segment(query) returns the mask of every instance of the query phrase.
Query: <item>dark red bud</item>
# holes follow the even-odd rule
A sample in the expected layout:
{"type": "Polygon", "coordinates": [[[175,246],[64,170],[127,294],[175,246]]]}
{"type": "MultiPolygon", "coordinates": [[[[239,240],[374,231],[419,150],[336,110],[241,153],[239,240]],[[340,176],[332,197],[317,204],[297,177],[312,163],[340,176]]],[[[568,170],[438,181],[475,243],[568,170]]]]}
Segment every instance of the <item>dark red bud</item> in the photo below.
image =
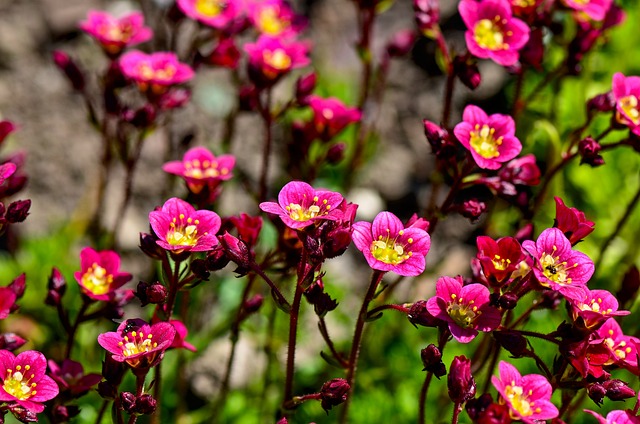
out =
{"type": "Polygon", "coordinates": [[[31,205],[31,199],[25,200],[20,200],[13,202],[8,206],[7,211],[5,216],[6,220],[10,223],[16,223],[23,222],[29,214],[29,210],[31,205]]]}
{"type": "Polygon", "coordinates": [[[479,397],[468,401],[465,408],[469,416],[474,423],[480,418],[493,402],[492,396],[488,393],[485,393],[479,397]]]}
{"type": "Polygon", "coordinates": [[[433,344],[428,345],[428,346],[421,350],[420,354],[423,365],[423,371],[432,372],[438,379],[446,374],[446,368],[444,364],[441,359],[443,357],[439,348],[433,344]]]}
{"type": "Polygon", "coordinates": [[[601,155],[599,154],[601,150],[601,145],[597,141],[590,137],[587,137],[579,142],[578,147],[581,158],[581,164],[588,164],[593,167],[602,166],[605,162],[601,155]]]}
{"type": "Polygon", "coordinates": [[[254,85],[241,88],[238,95],[239,97],[239,110],[249,112],[256,110],[258,106],[258,92],[254,85]]]}
{"type": "Polygon", "coordinates": [[[75,91],[83,91],[85,87],[85,80],[84,73],[70,57],[67,53],[57,50],[52,53],[54,62],[58,68],[62,71],[71,83],[75,91]]]}
{"type": "Polygon", "coordinates": [[[168,293],[167,289],[161,284],[159,282],[149,283],[142,281],[140,281],[137,287],[136,296],[141,300],[142,306],[146,306],[148,304],[162,304],[166,301],[168,293]]]}
{"type": "Polygon", "coordinates": [[[14,417],[21,422],[25,423],[32,422],[38,422],[37,413],[33,411],[26,409],[22,406],[15,402],[7,404],[7,407],[14,417]]]}
{"type": "Polygon", "coordinates": [[[516,294],[512,293],[507,293],[499,297],[498,303],[500,307],[506,310],[510,310],[515,308],[517,305],[518,300],[518,296],[516,294]]]}
{"type": "Polygon", "coordinates": [[[614,401],[619,401],[630,398],[635,397],[636,395],[635,391],[628,386],[624,381],[616,379],[605,381],[602,385],[606,392],[606,396],[610,399],[614,401]]]}
{"type": "Polygon", "coordinates": [[[151,234],[145,233],[140,233],[140,243],[139,247],[146,255],[153,259],[162,260],[166,255],[165,251],[155,242],[158,240],[156,236],[151,234]]]}
{"type": "Polygon", "coordinates": [[[57,306],[60,302],[66,291],[67,284],[65,279],[58,269],[54,267],[50,276],[48,280],[48,293],[45,302],[48,305],[53,306],[57,306]]]}
{"type": "Polygon", "coordinates": [[[157,405],[156,399],[152,396],[148,394],[143,394],[135,400],[135,404],[133,410],[134,414],[145,415],[150,415],[154,413],[156,409],[157,405]]]}
{"type": "Polygon", "coordinates": [[[14,351],[18,349],[24,345],[28,341],[13,333],[2,333],[0,336],[0,348],[5,350],[14,351]]]}
{"type": "Polygon", "coordinates": [[[346,380],[341,378],[336,378],[324,383],[320,391],[321,399],[321,406],[325,411],[329,411],[333,407],[339,405],[347,400],[347,397],[350,390],[350,386],[346,380]]]}
{"type": "Polygon", "coordinates": [[[471,90],[475,90],[481,83],[481,75],[475,59],[465,56],[455,56],[453,64],[454,68],[454,72],[463,84],[471,90]]]}
{"type": "Polygon", "coordinates": [[[598,405],[602,405],[604,398],[607,394],[607,390],[599,383],[595,383],[587,386],[587,393],[590,398],[598,405]]]}
{"type": "Polygon", "coordinates": [[[103,399],[108,400],[115,400],[118,394],[118,390],[117,386],[107,381],[103,381],[98,384],[97,389],[98,393],[103,399]]]}
{"type": "Polygon", "coordinates": [[[528,349],[528,344],[526,338],[516,331],[502,330],[504,331],[495,331],[492,333],[494,338],[500,346],[509,352],[512,356],[517,358],[521,357],[527,353],[528,349]]]}
{"type": "Polygon", "coordinates": [[[262,305],[264,301],[264,297],[260,294],[256,294],[251,298],[246,301],[243,306],[243,310],[246,315],[248,315],[254,313],[258,311],[262,305]]]}
{"type": "Polygon", "coordinates": [[[330,147],[327,153],[326,159],[328,163],[334,165],[339,163],[343,160],[345,155],[346,147],[345,143],[339,142],[330,147]]]}
{"type": "Polygon", "coordinates": [[[121,392],[120,395],[120,403],[124,411],[130,414],[134,414],[134,409],[136,405],[136,395],[130,392],[121,392]]]}
{"type": "Polygon", "coordinates": [[[21,298],[24,294],[26,287],[26,276],[23,272],[11,282],[8,287],[9,288],[15,293],[17,299],[21,298]]]}
{"type": "Polygon", "coordinates": [[[245,242],[227,232],[217,237],[228,258],[242,268],[248,269],[252,261],[251,254],[245,242]]]}
{"type": "Polygon", "coordinates": [[[449,369],[448,382],[448,393],[450,398],[454,403],[461,404],[474,397],[476,392],[476,385],[475,380],[471,374],[471,363],[469,359],[462,355],[454,358],[449,369]]]}
{"type": "Polygon", "coordinates": [[[610,112],[614,111],[616,107],[616,103],[615,98],[612,92],[610,92],[599,94],[588,100],[587,105],[587,112],[610,112]]]}
{"type": "Polygon", "coordinates": [[[218,245],[211,251],[207,255],[206,260],[206,269],[209,271],[217,271],[225,267],[230,261],[228,256],[222,246],[223,245],[218,245]]]}
{"type": "Polygon", "coordinates": [[[207,261],[204,259],[193,259],[190,265],[190,269],[193,274],[201,280],[206,281],[210,278],[210,273],[207,267],[207,261]]]}
{"type": "Polygon", "coordinates": [[[310,304],[314,306],[314,310],[317,315],[321,317],[325,316],[329,312],[337,308],[338,304],[336,300],[332,299],[324,290],[324,285],[322,279],[316,279],[304,292],[305,297],[310,304]]]}
{"type": "Polygon", "coordinates": [[[54,419],[54,422],[59,423],[69,422],[69,421],[80,413],[79,407],[74,405],[57,405],[52,411],[54,419]]]}
{"type": "Polygon", "coordinates": [[[307,97],[313,92],[316,86],[317,82],[317,76],[315,72],[299,77],[297,81],[296,80],[295,93],[297,102],[301,105],[306,105],[307,101],[307,97]]]}
{"type": "Polygon", "coordinates": [[[410,306],[407,316],[409,320],[414,326],[437,327],[443,322],[440,319],[436,318],[428,311],[426,306],[427,302],[423,300],[419,300],[410,306]]]}
{"type": "Polygon", "coordinates": [[[386,48],[387,50],[387,54],[391,57],[401,57],[405,56],[410,53],[412,48],[418,36],[414,30],[403,29],[395,33],[389,41],[386,48]]]}

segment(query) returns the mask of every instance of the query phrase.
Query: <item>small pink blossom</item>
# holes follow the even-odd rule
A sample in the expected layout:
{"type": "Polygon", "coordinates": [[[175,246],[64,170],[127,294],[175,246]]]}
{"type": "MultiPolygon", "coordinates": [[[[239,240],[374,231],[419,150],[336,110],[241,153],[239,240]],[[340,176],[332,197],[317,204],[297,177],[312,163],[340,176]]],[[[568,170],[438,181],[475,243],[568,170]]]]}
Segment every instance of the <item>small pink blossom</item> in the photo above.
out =
{"type": "Polygon", "coordinates": [[[597,330],[597,334],[600,338],[589,342],[593,345],[601,344],[609,351],[609,360],[604,363],[604,365],[611,365],[615,364],[631,370],[633,372],[637,372],[638,363],[637,360],[637,347],[640,342],[640,339],[632,336],[628,336],[624,334],[620,326],[614,318],[610,318],[597,330]]]}
{"type": "Polygon", "coordinates": [[[152,228],[159,239],[155,242],[164,249],[178,253],[184,251],[208,251],[218,244],[216,234],[221,225],[221,219],[215,212],[204,210],[195,210],[189,203],[177,198],[171,198],[165,202],[161,210],[149,212],[149,219],[152,228]]]}
{"type": "Polygon", "coordinates": [[[582,15],[586,15],[589,18],[595,21],[603,21],[614,0],[563,0],[563,2],[566,6],[582,15]]]}
{"type": "Polygon", "coordinates": [[[515,238],[510,237],[506,237],[495,240],[487,236],[479,236],[476,240],[478,250],[477,257],[483,272],[484,276],[492,286],[497,287],[507,282],[518,269],[522,261],[525,257],[520,244],[515,238]]]}
{"type": "Polygon", "coordinates": [[[169,320],[170,324],[174,326],[176,333],[175,338],[169,348],[183,348],[194,352],[197,350],[194,345],[193,345],[185,340],[188,334],[188,330],[186,326],[181,321],[177,320],[169,320]]]}
{"type": "Polygon", "coordinates": [[[144,26],[144,15],[140,12],[133,12],[127,15],[117,18],[104,11],[93,10],[88,13],[87,20],[80,23],[80,28],[100,43],[107,53],[112,54],[118,54],[125,48],[145,42],[152,38],[154,32],[148,27],[144,26]]]}
{"type": "Polygon", "coordinates": [[[629,127],[633,134],[640,135],[640,77],[636,76],[626,77],[620,72],[614,74],[612,84],[612,92],[615,100],[616,110],[616,117],[617,121],[629,127]]]}
{"type": "Polygon", "coordinates": [[[529,39],[530,30],[526,23],[519,19],[513,17],[511,6],[508,0],[486,0],[479,2],[475,0],[463,0],[459,3],[458,10],[467,28],[465,35],[467,48],[472,55],[484,59],[488,58],[503,66],[512,66],[518,61],[519,50],[523,48],[529,39]]]}
{"type": "Polygon", "coordinates": [[[631,410],[615,410],[611,411],[607,414],[606,418],[595,412],[595,411],[584,409],[583,411],[588,413],[595,417],[598,420],[599,424],[640,424],[640,417],[635,416],[631,410]]]}
{"type": "Polygon", "coordinates": [[[239,16],[241,9],[241,3],[237,0],[177,0],[177,7],[188,17],[198,21],[208,26],[218,29],[225,29],[239,16]]]}
{"type": "Polygon", "coordinates": [[[51,376],[58,385],[61,390],[69,390],[74,394],[80,394],[88,391],[102,380],[102,375],[94,373],[85,374],[82,364],[73,360],[65,359],[60,365],[52,360],[47,361],[51,372],[51,376]]]}
{"type": "Polygon", "coordinates": [[[333,221],[342,219],[343,213],[340,208],[344,200],[343,196],[339,193],[325,190],[316,190],[307,183],[298,181],[293,181],[286,184],[281,190],[278,196],[278,203],[272,202],[264,202],[259,205],[260,209],[268,213],[279,215],[285,225],[292,229],[301,229],[313,224],[326,220],[333,221]]]}
{"type": "Polygon", "coordinates": [[[595,223],[586,219],[584,212],[572,207],[567,207],[560,197],[554,197],[556,204],[556,218],[555,216],[556,227],[561,230],[573,245],[582,240],[594,230],[595,223]]]}
{"type": "Polygon", "coordinates": [[[499,378],[494,376],[491,378],[492,383],[502,397],[504,401],[510,409],[512,417],[528,424],[535,424],[543,420],[551,419],[557,417],[559,413],[558,409],[551,403],[552,387],[545,377],[541,375],[533,374],[522,376],[514,366],[502,360],[499,365],[499,378]]]}
{"type": "Polygon", "coordinates": [[[619,305],[617,299],[609,292],[605,290],[593,290],[585,289],[587,295],[582,299],[570,299],[572,317],[575,321],[580,320],[582,327],[593,330],[610,318],[616,316],[624,316],[630,314],[630,311],[618,310],[619,305]]]}
{"type": "Polygon", "coordinates": [[[490,298],[490,292],[486,286],[476,283],[464,286],[460,278],[453,278],[445,276],[439,278],[436,284],[436,295],[428,300],[427,309],[434,317],[447,322],[451,333],[456,340],[462,343],[468,343],[476,337],[479,331],[488,332],[497,328],[501,321],[501,315],[499,311],[489,304],[490,298]]]}
{"type": "Polygon", "coordinates": [[[499,114],[488,115],[479,107],[472,105],[468,105],[463,112],[463,121],[455,126],[454,133],[463,146],[470,151],[475,162],[481,168],[494,170],[500,168],[504,162],[508,162],[519,154],[522,148],[520,141],[515,136],[515,122],[510,116],[499,114]]]}
{"type": "Polygon", "coordinates": [[[248,43],[243,46],[248,55],[249,69],[249,73],[254,83],[260,86],[269,86],[274,84],[279,79],[292,70],[306,66],[310,64],[308,43],[261,35],[255,43],[248,43]]]}
{"type": "Polygon", "coordinates": [[[357,108],[352,108],[348,107],[338,99],[334,98],[324,98],[313,95],[307,96],[307,101],[313,112],[313,123],[315,131],[322,140],[329,140],[335,136],[345,128],[349,124],[359,121],[362,116],[362,112],[357,108]]]}
{"type": "Polygon", "coordinates": [[[133,368],[149,368],[158,364],[161,360],[165,350],[169,348],[174,341],[176,334],[176,328],[169,322],[159,322],[151,325],[139,319],[129,319],[120,324],[116,332],[103,333],[98,336],[98,343],[111,354],[112,359],[118,362],[125,362],[133,368]]]}
{"type": "Polygon", "coordinates": [[[361,221],[353,224],[353,230],[352,239],[356,247],[362,252],[371,268],[380,271],[392,271],[403,276],[417,276],[424,271],[426,264],[426,257],[430,248],[430,236],[424,229],[420,228],[421,222],[416,222],[416,226],[405,226],[398,217],[389,212],[381,212],[374,218],[373,223],[361,221]]]}
{"type": "Polygon", "coordinates": [[[16,356],[8,350],[0,350],[0,378],[2,382],[0,389],[0,402],[15,402],[30,412],[39,413],[45,409],[43,403],[56,397],[59,392],[58,386],[53,379],[46,375],[47,362],[45,357],[42,353],[32,350],[22,352],[16,356]]]}
{"type": "Polygon", "coordinates": [[[162,88],[186,82],[193,78],[194,72],[190,66],[179,61],[177,55],[171,52],[160,52],[149,54],[144,53],[140,51],[134,50],[126,53],[119,59],[119,63],[122,73],[128,78],[136,82],[144,88],[149,84],[162,88]]]}
{"type": "Polygon", "coordinates": [[[74,276],[81,288],[83,293],[94,300],[103,301],[113,300],[116,295],[116,291],[131,279],[132,275],[128,273],[120,271],[120,257],[116,252],[108,250],[106,251],[97,251],[89,247],[85,247],[80,253],[81,265],[81,270],[74,273],[74,276]]]}
{"type": "Polygon", "coordinates": [[[163,165],[162,169],[166,172],[179,176],[185,180],[190,191],[197,194],[207,185],[211,191],[215,191],[220,182],[231,179],[233,175],[232,171],[235,165],[235,157],[231,155],[223,155],[216,157],[207,149],[203,147],[195,147],[188,150],[181,161],[172,161],[163,165]]]}
{"type": "Polygon", "coordinates": [[[594,273],[594,264],[588,256],[583,253],[573,250],[570,242],[559,228],[548,228],[541,233],[535,243],[530,240],[523,242],[523,247],[534,259],[533,273],[542,286],[558,291],[568,299],[583,299],[585,295],[586,284],[594,273]]]}
{"type": "Polygon", "coordinates": [[[277,36],[283,37],[294,36],[304,28],[304,23],[302,19],[294,13],[289,4],[282,0],[254,0],[247,3],[248,11],[248,16],[252,25],[262,34],[276,37],[277,36]]]}

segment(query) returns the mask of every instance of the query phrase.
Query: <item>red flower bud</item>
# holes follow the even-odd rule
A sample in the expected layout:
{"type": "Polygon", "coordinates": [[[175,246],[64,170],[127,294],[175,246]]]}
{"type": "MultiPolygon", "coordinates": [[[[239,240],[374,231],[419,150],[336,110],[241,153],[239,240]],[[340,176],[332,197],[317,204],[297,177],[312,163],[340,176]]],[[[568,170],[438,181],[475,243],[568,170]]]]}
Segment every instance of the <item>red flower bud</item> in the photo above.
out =
{"type": "Polygon", "coordinates": [[[152,396],[148,394],[143,394],[135,400],[135,404],[133,410],[134,414],[145,415],[150,415],[154,413],[156,409],[157,405],[156,399],[152,396]]]}
{"type": "Polygon", "coordinates": [[[421,358],[423,365],[423,371],[432,372],[438,379],[446,374],[446,368],[444,364],[441,359],[442,355],[440,349],[433,344],[428,345],[428,346],[421,350],[421,358]]]}
{"type": "Polygon", "coordinates": [[[75,91],[83,91],[85,87],[85,80],[84,73],[70,57],[64,52],[57,50],[52,53],[54,62],[58,68],[62,71],[71,83],[75,91]]]}
{"type": "Polygon", "coordinates": [[[346,401],[350,390],[350,386],[345,379],[339,378],[335,378],[325,383],[320,390],[321,402],[321,406],[325,411],[329,411],[333,407],[341,404],[346,401]]]}
{"type": "Polygon", "coordinates": [[[427,301],[421,300],[412,304],[407,315],[410,322],[415,326],[433,327],[437,327],[443,322],[439,319],[435,318],[432,314],[428,312],[427,307],[427,301]]]}
{"type": "Polygon", "coordinates": [[[13,202],[8,206],[7,211],[5,216],[6,220],[10,223],[16,223],[23,222],[29,214],[29,210],[31,205],[31,199],[25,200],[20,200],[13,202]]]}
{"type": "Polygon", "coordinates": [[[593,167],[601,166],[605,163],[603,157],[599,154],[602,148],[598,142],[591,137],[587,137],[579,142],[578,146],[581,159],[580,164],[588,164],[593,167]]]}
{"type": "Polygon", "coordinates": [[[456,356],[453,360],[449,369],[448,382],[448,393],[451,400],[457,404],[461,404],[474,397],[476,392],[476,384],[470,369],[471,363],[469,359],[464,356],[456,356]]]}
{"type": "Polygon", "coordinates": [[[58,269],[54,267],[48,281],[48,293],[46,298],[45,303],[51,306],[57,306],[66,291],[67,284],[65,279],[58,269]]]}
{"type": "Polygon", "coordinates": [[[27,341],[14,333],[2,333],[0,336],[0,348],[5,350],[14,351],[18,349],[24,345],[27,341]]]}
{"type": "Polygon", "coordinates": [[[606,392],[606,396],[610,399],[614,401],[619,401],[630,398],[635,397],[636,395],[635,391],[628,386],[624,381],[616,379],[605,381],[602,385],[606,392]]]}
{"type": "Polygon", "coordinates": [[[307,98],[314,90],[316,86],[317,82],[317,76],[314,71],[312,73],[299,77],[296,83],[295,90],[295,94],[297,101],[301,105],[307,105],[307,98]]]}

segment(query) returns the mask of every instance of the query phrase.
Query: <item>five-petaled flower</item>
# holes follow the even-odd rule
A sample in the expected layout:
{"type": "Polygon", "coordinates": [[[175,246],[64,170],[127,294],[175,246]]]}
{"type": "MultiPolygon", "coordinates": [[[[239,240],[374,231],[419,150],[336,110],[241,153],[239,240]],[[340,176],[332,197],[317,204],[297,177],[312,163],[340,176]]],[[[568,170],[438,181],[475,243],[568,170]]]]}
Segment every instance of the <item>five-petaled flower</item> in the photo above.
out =
{"type": "Polygon", "coordinates": [[[307,43],[268,36],[262,34],[255,43],[248,43],[243,46],[248,56],[249,74],[253,82],[257,85],[263,87],[267,87],[272,85],[279,79],[293,69],[303,67],[309,64],[310,60],[308,56],[308,47],[307,43]]]}
{"type": "Polygon", "coordinates": [[[594,264],[588,256],[578,251],[572,250],[570,242],[559,228],[548,228],[541,233],[535,243],[530,240],[523,242],[523,247],[534,259],[533,273],[542,286],[558,291],[567,298],[582,300],[585,295],[586,284],[594,273],[594,264]]]}
{"type": "Polygon", "coordinates": [[[617,299],[609,292],[605,290],[590,290],[585,288],[586,294],[583,299],[570,299],[572,316],[575,321],[580,321],[579,324],[583,327],[590,330],[595,330],[606,321],[613,316],[624,316],[630,314],[630,311],[618,310],[619,305],[617,299]]]}
{"type": "Polygon", "coordinates": [[[499,114],[488,115],[479,107],[472,105],[468,105],[463,112],[463,121],[456,125],[454,129],[454,134],[464,147],[470,151],[475,162],[480,168],[493,170],[498,169],[506,162],[514,158],[520,153],[522,146],[519,140],[515,136],[515,122],[510,116],[499,114]]]}
{"type": "Polygon", "coordinates": [[[490,305],[490,293],[486,286],[476,283],[463,286],[461,278],[455,278],[444,276],[439,278],[436,284],[436,295],[428,300],[427,309],[433,316],[447,322],[452,336],[461,343],[467,343],[474,339],[479,331],[487,332],[496,329],[501,323],[501,314],[497,309],[490,305]]]}
{"type": "Polygon", "coordinates": [[[525,256],[519,243],[514,237],[506,237],[495,240],[487,236],[479,236],[476,240],[478,250],[477,259],[481,266],[484,275],[488,282],[493,286],[498,286],[507,282],[515,271],[517,271],[521,262],[525,256]]]}
{"type": "Polygon", "coordinates": [[[178,253],[185,251],[208,251],[218,244],[216,234],[221,225],[221,219],[215,212],[204,210],[196,210],[186,201],[176,198],[171,198],[165,202],[161,210],[156,210],[149,213],[149,219],[152,228],[159,239],[155,242],[164,249],[178,253]]]}
{"type": "Polygon", "coordinates": [[[633,134],[640,135],[640,77],[636,76],[626,77],[620,72],[614,74],[612,84],[612,92],[615,100],[616,112],[616,117],[617,121],[629,127],[633,134]]]}
{"type": "Polygon", "coordinates": [[[102,375],[94,373],[85,374],[82,364],[73,360],[65,359],[60,365],[52,360],[47,361],[51,372],[51,376],[58,385],[61,391],[68,390],[72,393],[77,395],[88,391],[102,380],[102,375]]]}
{"type": "Polygon", "coordinates": [[[518,61],[519,55],[518,51],[524,47],[529,38],[530,30],[526,23],[519,19],[513,17],[511,6],[508,0],[486,0],[479,2],[475,0],[463,0],[459,3],[458,10],[467,28],[465,35],[467,48],[472,55],[484,59],[488,58],[503,66],[513,65],[518,61]]]}
{"type": "Polygon", "coordinates": [[[118,54],[125,48],[145,42],[152,38],[154,32],[148,27],[144,26],[144,15],[140,12],[133,12],[124,16],[117,18],[104,11],[93,10],[88,12],[87,20],[80,23],[80,28],[99,42],[106,52],[112,55],[118,54]]]}
{"type": "Polygon", "coordinates": [[[230,25],[238,16],[240,12],[241,6],[239,0],[177,0],[177,7],[188,17],[198,21],[208,26],[218,29],[224,29],[230,25]]]}
{"type": "Polygon", "coordinates": [[[640,342],[638,338],[624,334],[620,326],[614,318],[609,318],[597,331],[598,338],[589,343],[593,345],[598,345],[602,344],[609,352],[609,358],[603,365],[609,365],[616,364],[637,373],[638,369],[637,352],[637,347],[640,342]]]}
{"type": "Polygon", "coordinates": [[[139,368],[143,369],[153,367],[160,362],[165,351],[173,344],[176,334],[176,328],[169,322],[159,322],[151,325],[140,319],[129,319],[119,325],[116,332],[103,333],[98,336],[98,343],[111,354],[114,361],[126,363],[133,368],[139,368]]]}
{"type": "Polygon", "coordinates": [[[104,251],[96,251],[90,247],[86,247],[80,252],[81,266],[81,270],[74,273],[74,276],[81,288],[83,293],[93,300],[106,301],[113,299],[115,297],[116,291],[131,279],[132,275],[128,273],[119,271],[120,263],[120,257],[116,252],[108,250],[104,251]]]}
{"type": "Polygon", "coordinates": [[[53,379],[45,375],[47,364],[46,358],[42,353],[32,350],[22,352],[16,356],[8,350],[0,350],[0,378],[2,382],[0,389],[0,402],[16,402],[27,410],[38,414],[44,410],[43,403],[56,397],[59,392],[58,386],[53,379]]]}
{"type": "Polygon", "coordinates": [[[207,149],[203,147],[195,147],[188,150],[181,161],[172,161],[163,165],[162,169],[166,172],[179,176],[185,180],[190,191],[198,195],[206,185],[213,192],[220,182],[228,180],[232,178],[232,171],[235,165],[235,157],[232,155],[223,155],[216,157],[207,149]]]}
{"type": "Polygon", "coordinates": [[[362,115],[361,111],[357,108],[352,108],[348,107],[338,99],[334,98],[324,98],[312,95],[307,98],[308,104],[313,111],[313,123],[315,132],[320,139],[325,140],[329,140],[335,136],[349,124],[359,121],[362,115]]]}
{"type": "Polygon", "coordinates": [[[545,420],[557,417],[559,412],[557,408],[551,403],[550,398],[552,394],[552,389],[551,385],[546,378],[541,375],[533,374],[522,376],[514,366],[502,360],[499,365],[499,378],[494,376],[491,378],[492,383],[507,404],[513,417],[528,424],[534,424],[540,420],[545,420]]]}
{"type": "Polygon", "coordinates": [[[339,193],[325,190],[316,190],[307,183],[299,181],[293,181],[286,184],[281,190],[278,196],[278,203],[272,202],[264,202],[259,205],[261,210],[268,213],[279,215],[286,226],[293,229],[301,229],[324,220],[334,221],[342,218],[343,213],[339,207],[344,200],[343,196],[339,193]]]}
{"type": "Polygon", "coordinates": [[[290,6],[284,0],[256,0],[247,2],[248,12],[248,17],[253,26],[262,34],[273,36],[283,37],[294,36],[304,28],[304,23],[302,19],[294,13],[290,6]]]}
{"type": "Polygon", "coordinates": [[[424,271],[426,264],[426,256],[429,251],[431,243],[429,234],[421,226],[423,222],[416,222],[414,226],[405,227],[399,218],[389,212],[381,212],[374,218],[373,223],[361,221],[353,224],[353,230],[352,239],[356,247],[362,252],[370,267],[375,270],[384,271],[392,271],[403,276],[417,276],[424,271]]]}
{"type": "Polygon", "coordinates": [[[146,90],[149,86],[156,91],[161,91],[170,86],[183,83],[193,78],[194,72],[192,68],[188,65],[179,61],[177,55],[171,52],[159,52],[148,54],[136,50],[132,50],[122,55],[119,61],[120,68],[123,74],[128,78],[134,81],[139,85],[141,89],[146,90]]]}

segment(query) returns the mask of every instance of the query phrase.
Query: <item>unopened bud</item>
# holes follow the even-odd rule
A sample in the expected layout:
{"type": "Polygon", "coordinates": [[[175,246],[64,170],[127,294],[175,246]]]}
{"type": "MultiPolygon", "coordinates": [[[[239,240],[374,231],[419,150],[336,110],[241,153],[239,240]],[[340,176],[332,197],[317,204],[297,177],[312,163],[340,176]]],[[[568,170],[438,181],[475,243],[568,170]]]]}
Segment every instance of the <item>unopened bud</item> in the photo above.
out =
{"type": "Polygon", "coordinates": [[[624,381],[616,379],[605,381],[602,385],[606,392],[606,396],[610,399],[614,401],[619,401],[630,398],[635,397],[636,395],[635,391],[628,386],[624,381]]]}
{"type": "Polygon", "coordinates": [[[463,84],[471,90],[475,90],[481,83],[481,75],[475,59],[467,56],[456,56],[453,62],[454,72],[463,84]]]}
{"type": "Polygon", "coordinates": [[[139,247],[146,255],[153,259],[162,260],[166,256],[165,252],[156,242],[158,239],[154,235],[146,233],[140,233],[140,243],[139,247]]]}
{"type": "Polygon", "coordinates": [[[264,297],[260,294],[256,294],[251,298],[246,301],[243,305],[243,310],[246,315],[248,315],[254,313],[258,311],[262,305],[264,301],[264,297]]]}
{"type": "Polygon", "coordinates": [[[433,344],[428,345],[428,346],[421,350],[420,354],[423,365],[423,371],[432,372],[438,379],[446,374],[446,368],[444,364],[441,359],[443,357],[439,348],[433,344]]]}
{"type": "Polygon", "coordinates": [[[140,281],[137,287],[136,295],[140,300],[142,304],[141,306],[145,306],[148,304],[163,304],[166,300],[168,294],[167,289],[163,285],[158,282],[151,283],[140,281]]]}
{"type": "Polygon", "coordinates": [[[439,319],[434,317],[427,309],[427,301],[421,300],[412,304],[407,315],[410,322],[415,326],[433,327],[437,327],[443,322],[439,319]]]}
{"type": "Polygon", "coordinates": [[[103,399],[108,400],[114,400],[117,396],[118,391],[117,386],[107,381],[103,381],[98,384],[97,389],[98,393],[103,399]]]}
{"type": "Polygon", "coordinates": [[[299,77],[296,83],[295,90],[295,94],[297,102],[301,105],[307,105],[307,98],[314,90],[316,86],[317,82],[317,76],[315,72],[299,77]]]}
{"type": "Polygon", "coordinates": [[[403,29],[395,33],[389,41],[386,48],[387,50],[387,54],[391,57],[401,57],[405,56],[410,52],[412,48],[415,43],[417,36],[414,30],[403,29]]]}
{"type": "Polygon", "coordinates": [[[588,164],[593,167],[601,166],[605,163],[603,157],[599,154],[602,148],[600,144],[597,141],[590,137],[587,137],[579,142],[578,147],[581,158],[580,164],[588,164]]]}
{"type": "Polygon", "coordinates": [[[18,349],[24,345],[27,341],[14,333],[2,333],[0,336],[0,349],[5,350],[14,351],[18,349]]]}
{"type": "Polygon", "coordinates": [[[13,202],[8,206],[5,218],[9,223],[16,223],[23,222],[29,214],[29,210],[31,205],[31,199],[25,200],[20,200],[13,202]]]}
{"type": "Polygon", "coordinates": [[[346,147],[345,143],[339,142],[330,147],[327,153],[326,158],[328,163],[334,165],[340,163],[344,158],[346,147]]]}
{"type": "Polygon", "coordinates": [[[420,31],[426,36],[430,38],[435,38],[439,31],[440,8],[438,0],[413,0],[413,7],[415,14],[415,20],[420,31]]]}
{"type": "Polygon", "coordinates": [[[227,232],[217,237],[228,258],[240,267],[247,270],[252,262],[251,254],[245,242],[227,232]]]}
{"type": "Polygon", "coordinates": [[[8,286],[15,294],[17,299],[21,298],[24,294],[26,287],[26,277],[25,273],[22,273],[11,282],[8,286]]]}
{"type": "Polygon", "coordinates": [[[336,378],[324,383],[320,391],[321,399],[321,406],[325,411],[329,411],[333,407],[339,405],[347,400],[347,398],[350,388],[350,386],[346,380],[341,378],[336,378]]]}
{"type": "Polygon", "coordinates": [[[595,383],[587,386],[587,393],[590,398],[598,405],[602,405],[604,398],[607,394],[607,390],[599,383],[595,383]]]}
{"type": "Polygon", "coordinates": [[[314,281],[304,292],[305,297],[310,304],[314,306],[315,313],[320,317],[324,316],[329,312],[335,309],[338,305],[337,301],[331,298],[324,290],[324,285],[322,279],[319,278],[314,281]]]}
{"type": "Polygon", "coordinates": [[[121,392],[120,395],[120,402],[122,407],[124,411],[130,414],[134,414],[134,409],[136,405],[136,395],[130,392],[121,392]]]}
{"type": "Polygon", "coordinates": [[[206,269],[209,271],[217,271],[225,267],[231,261],[223,248],[221,244],[220,244],[207,254],[206,260],[206,269]]]}
{"type": "Polygon", "coordinates": [[[448,380],[448,393],[450,398],[454,403],[461,404],[474,397],[476,392],[476,385],[475,380],[471,374],[471,361],[463,355],[454,358],[449,369],[448,380]]]}
{"type": "Polygon", "coordinates": [[[79,414],[80,410],[78,406],[72,405],[59,405],[52,409],[52,413],[54,418],[54,422],[58,423],[62,423],[69,422],[73,418],[79,414]]]}
{"type": "Polygon", "coordinates": [[[157,405],[156,399],[152,396],[148,394],[143,394],[135,400],[135,404],[133,410],[134,414],[145,415],[150,415],[154,413],[156,409],[157,405]]]}
{"type": "Polygon", "coordinates": [[[51,306],[57,306],[60,302],[63,295],[65,294],[67,285],[66,281],[64,277],[57,268],[54,267],[50,276],[48,280],[48,292],[46,300],[45,298],[45,303],[51,306]]]}
{"type": "Polygon", "coordinates": [[[515,308],[517,305],[518,300],[518,296],[516,294],[512,293],[506,293],[503,295],[499,297],[498,303],[500,307],[506,310],[510,310],[515,308]]]}
{"type": "Polygon", "coordinates": [[[528,349],[528,344],[526,338],[516,331],[504,330],[500,331],[495,331],[492,333],[494,338],[500,346],[509,352],[512,356],[516,358],[521,357],[527,353],[528,349]]]}
{"type": "Polygon", "coordinates": [[[73,60],[71,59],[67,53],[57,50],[52,53],[54,62],[58,68],[62,71],[71,83],[73,87],[76,91],[83,91],[85,87],[85,79],[84,74],[73,60]]]}

